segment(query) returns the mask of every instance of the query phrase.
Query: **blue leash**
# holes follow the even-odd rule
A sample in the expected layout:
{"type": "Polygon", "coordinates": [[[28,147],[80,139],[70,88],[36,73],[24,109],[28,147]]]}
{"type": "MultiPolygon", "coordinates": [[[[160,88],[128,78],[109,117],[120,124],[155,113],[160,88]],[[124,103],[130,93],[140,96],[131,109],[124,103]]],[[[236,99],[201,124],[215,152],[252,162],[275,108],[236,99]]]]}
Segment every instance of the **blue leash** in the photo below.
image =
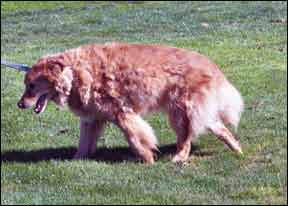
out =
{"type": "Polygon", "coordinates": [[[20,71],[29,72],[27,71],[32,70],[30,69],[32,68],[27,65],[21,64],[11,63],[4,60],[2,61],[1,59],[1,65],[3,65],[17,70],[20,71]]]}

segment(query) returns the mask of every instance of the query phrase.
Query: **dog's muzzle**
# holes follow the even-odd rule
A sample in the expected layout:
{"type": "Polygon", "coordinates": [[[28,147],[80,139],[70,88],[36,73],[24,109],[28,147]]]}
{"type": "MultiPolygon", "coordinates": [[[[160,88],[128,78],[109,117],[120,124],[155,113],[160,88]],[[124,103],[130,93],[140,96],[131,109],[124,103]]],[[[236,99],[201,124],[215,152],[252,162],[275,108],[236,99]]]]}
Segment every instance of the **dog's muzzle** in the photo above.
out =
{"type": "Polygon", "coordinates": [[[27,109],[28,107],[21,99],[17,104],[17,106],[21,109],[27,109]]]}

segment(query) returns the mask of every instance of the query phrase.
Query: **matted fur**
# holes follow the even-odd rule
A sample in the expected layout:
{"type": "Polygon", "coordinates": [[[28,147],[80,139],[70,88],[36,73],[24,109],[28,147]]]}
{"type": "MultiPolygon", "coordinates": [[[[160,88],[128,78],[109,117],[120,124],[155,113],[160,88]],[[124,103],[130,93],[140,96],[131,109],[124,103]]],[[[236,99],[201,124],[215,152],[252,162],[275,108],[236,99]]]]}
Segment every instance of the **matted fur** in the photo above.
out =
{"type": "MultiPolygon", "coordinates": [[[[81,118],[81,130],[92,131],[94,127],[102,130],[105,121],[113,122],[123,130],[131,147],[144,160],[149,163],[154,163],[152,151],[156,149],[156,138],[151,127],[140,116],[153,111],[163,111],[168,113],[171,124],[177,135],[177,152],[173,161],[185,161],[189,155],[191,141],[195,141],[198,136],[207,131],[211,131],[230,148],[241,153],[240,144],[224,125],[228,123],[237,127],[243,107],[243,101],[238,91],[232,86],[219,69],[217,65],[204,56],[196,52],[172,47],[156,45],[113,43],[103,45],[97,44],[87,45],[61,53],[45,56],[39,60],[27,74],[25,80],[26,90],[20,101],[21,105],[26,104],[30,106],[35,104],[40,95],[32,100],[29,96],[29,84],[41,84],[40,78],[49,82],[49,93],[48,98],[62,106],[67,104],[72,111],[81,118]]],[[[101,132],[95,130],[93,134],[81,131],[81,138],[79,148],[75,158],[83,158],[93,152],[95,141],[101,132]]]]}

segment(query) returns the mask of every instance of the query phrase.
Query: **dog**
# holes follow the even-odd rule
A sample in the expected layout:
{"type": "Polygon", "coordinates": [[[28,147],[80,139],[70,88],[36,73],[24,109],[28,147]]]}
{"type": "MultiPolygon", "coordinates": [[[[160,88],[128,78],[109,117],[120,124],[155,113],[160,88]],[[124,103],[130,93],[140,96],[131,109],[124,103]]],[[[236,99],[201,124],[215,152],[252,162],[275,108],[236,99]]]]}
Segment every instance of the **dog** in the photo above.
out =
{"type": "Polygon", "coordinates": [[[26,75],[24,82],[26,87],[23,95],[18,103],[19,108],[24,109],[34,107],[34,113],[43,113],[50,99],[62,108],[66,104],[74,114],[80,117],[80,137],[79,146],[74,158],[79,159],[86,158],[95,151],[97,140],[101,135],[107,122],[112,122],[123,131],[132,150],[146,163],[154,164],[154,154],[157,149],[157,140],[151,127],[141,116],[151,112],[164,112],[168,114],[171,126],[175,131],[177,138],[177,150],[172,159],[173,162],[183,162],[188,159],[192,143],[196,141],[198,136],[207,132],[211,132],[231,150],[242,154],[240,142],[235,138],[225,125],[229,124],[237,128],[244,105],[241,95],[224,76],[219,67],[205,56],[196,52],[178,48],[161,45],[115,43],[85,45],[78,48],[42,57],[38,61],[26,75]]]}

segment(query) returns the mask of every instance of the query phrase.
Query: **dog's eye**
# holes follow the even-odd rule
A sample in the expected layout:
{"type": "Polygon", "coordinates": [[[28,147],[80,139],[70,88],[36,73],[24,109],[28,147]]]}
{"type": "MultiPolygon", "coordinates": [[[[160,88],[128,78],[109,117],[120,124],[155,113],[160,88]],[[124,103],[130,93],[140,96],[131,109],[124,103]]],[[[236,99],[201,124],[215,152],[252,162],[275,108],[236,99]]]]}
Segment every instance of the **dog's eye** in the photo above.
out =
{"type": "Polygon", "coordinates": [[[35,84],[29,84],[29,88],[32,89],[36,88],[35,87],[35,84]]]}

